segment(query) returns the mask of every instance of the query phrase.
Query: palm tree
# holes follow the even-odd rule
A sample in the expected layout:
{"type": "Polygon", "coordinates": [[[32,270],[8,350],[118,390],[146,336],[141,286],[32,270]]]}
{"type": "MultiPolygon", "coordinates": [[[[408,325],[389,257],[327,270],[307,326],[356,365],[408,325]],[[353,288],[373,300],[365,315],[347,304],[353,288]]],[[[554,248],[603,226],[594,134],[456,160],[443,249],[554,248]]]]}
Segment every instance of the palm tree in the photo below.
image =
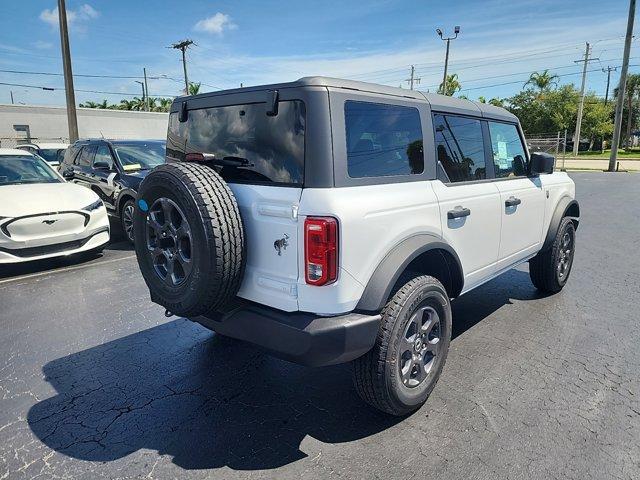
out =
{"type": "MultiPolygon", "coordinates": [[[[627,76],[625,88],[625,92],[627,103],[627,122],[626,143],[627,149],[631,144],[631,140],[633,116],[633,103],[634,97],[637,92],[640,96],[640,74],[631,74],[627,76]]],[[[617,88],[613,95],[617,96],[617,88]]]]}
{"type": "Polygon", "coordinates": [[[487,103],[487,101],[485,97],[483,96],[479,96],[478,98],[478,102],[481,103],[487,103]]]}
{"type": "Polygon", "coordinates": [[[188,95],[196,95],[199,93],[201,85],[201,83],[190,82],[189,84],[188,95]]]}
{"type": "Polygon", "coordinates": [[[87,102],[80,103],[79,106],[81,108],[99,108],[99,104],[95,102],[91,101],[85,101],[87,102]]]}
{"type": "Polygon", "coordinates": [[[450,75],[447,75],[446,80],[446,90],[442,83],[439,88],[439,92],[443,94],[448,96],[452,96],[461,89],[461,85],[458,79],[458,74],[454,74],[450,75]]]}
{"type": "Polygon", "coordinates": [[[540,94],[544,91],[549,90],[553,86],[557,85],[557,81],[560,80],[558,76],[554,74],[550,74],[548,69],[546,69],[541,73],[537,72],[533,72],[530,76],[528,80],[524,85],[525,88],[528,85],[532,85],[539,89],[540,94]]]}
{"type": "Polygon", "coordinates": [[[505,101],[506,100],[495,97],[493,98],[491,98],[488,103],[495,106],[504,108],[504,105],[505,101]]]}
{"type": "Polygon", "coordinates": [[[122,110],[135,110],[136,101],[125,99],[122,99],[118,108],[122,110]]]}
{"type": "Polygon", "coordinates": [[[169,98],[159,98],[158,100],[159,104],[155,107],[154,111],[163,112],[168,112],[170,108],[173,101],[173,99],[169,98]]]}

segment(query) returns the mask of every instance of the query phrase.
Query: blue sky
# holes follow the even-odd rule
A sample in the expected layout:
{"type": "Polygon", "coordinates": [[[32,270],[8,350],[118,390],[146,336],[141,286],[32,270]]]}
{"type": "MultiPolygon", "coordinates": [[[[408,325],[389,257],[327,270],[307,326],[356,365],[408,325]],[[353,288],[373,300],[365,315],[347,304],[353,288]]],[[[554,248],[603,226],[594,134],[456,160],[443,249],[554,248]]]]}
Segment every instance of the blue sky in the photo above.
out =
{"type": "MultiPolygon", "coordinates": [[[[365,2],[327,0],[320,2],[288,1],[180,1],[66,0],[71,19],[71,47],[75,75],[139,76],[147,68],[151,96],[178,95],[183,85],[179,52],[165,47],[181,39],[191,38],[198,44],[187,53],[190,80],[203,82],[202,91],[291,80],[308,75],[328,75],[407,87],[410,65],[415,64],[420,81],[419,89],[434,91],[441,80],[445,46],[435,33],[437,26],[450,33],[457,24],[463,31],[451,46],[450,72],[458,73],[464,92],[469,98],[509,96],[521,89],[530,72],[547,68],[562,76],[561,83],[579,83],[580,66],[573,63],[583,55],[586,41],[593,43],[593,56],[601,59],[590,64],[587,88],[604,96],[607,76],[599,69],[621,64],[628,0],[603,0],[433,1],[373,0],[365,2]]],[[[0,70],[62,73],[55,0],[3,0],[0,18],[0,70]]],[[[83,92],[78,89],[139,95],[140,87],[133,78],[75,78],[77,102],[106,99],[116,103],[125,95],[83,92]]],[[[32,104],[64,104],[64,92],[0,85],[0,103],[9,103],[11,89],[17,102],[32,104]]],[[[63,77],[0,72],[0,82],[40,86],[63,87],[63,77]]],[[[634,41],[630,71],[640,71],[640,54],[634,41]]],[[[619,71],[612,74],[612,85],[617,84],[619,71]]]]}

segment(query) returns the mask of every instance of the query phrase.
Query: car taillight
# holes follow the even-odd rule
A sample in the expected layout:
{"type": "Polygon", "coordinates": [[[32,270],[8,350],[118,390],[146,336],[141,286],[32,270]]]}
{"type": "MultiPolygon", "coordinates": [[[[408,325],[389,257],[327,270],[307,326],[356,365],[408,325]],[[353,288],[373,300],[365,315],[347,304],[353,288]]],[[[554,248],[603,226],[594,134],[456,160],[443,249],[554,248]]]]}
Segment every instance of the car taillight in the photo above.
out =
{"type": "Polygon", "coordinates": [[[307,284],[319,286],[328,284],[333,282],[337,279],[338,245],[338,235],[337,220],[330,217],[306,217],[304,228],[305,254],[305,275],[307,284]]]}

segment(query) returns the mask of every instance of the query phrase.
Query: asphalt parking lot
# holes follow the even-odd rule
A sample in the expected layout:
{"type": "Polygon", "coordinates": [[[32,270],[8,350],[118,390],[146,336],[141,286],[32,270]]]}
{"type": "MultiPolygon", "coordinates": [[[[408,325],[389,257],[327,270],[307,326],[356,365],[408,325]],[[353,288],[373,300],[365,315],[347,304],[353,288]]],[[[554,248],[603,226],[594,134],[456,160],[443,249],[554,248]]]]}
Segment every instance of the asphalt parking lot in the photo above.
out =
{"type": "Polygon", "coordinates": [[[509,272],[454,302],[454,338],[445,370],[428,403],[405,420],[386,417],[361,403],[352,387],[349,365],[315,369],[304,368],[268,356],[249,346],[220,338],[188,320],[164,317],[163,310],[150,302],[132,251],[125,242],[115,242],[102,256],[77,263],[64,261],[0,270],[0,478],[72,477],[93,478],[495,478],[631,479],[640,477],[640,317],[636,303],[640,297],[640,175],[634,174],[576,173],[577,194],[582,210],[574,268],[568,286],[558,295],[542,298],[531,285],[526,268],[509,272]]]}

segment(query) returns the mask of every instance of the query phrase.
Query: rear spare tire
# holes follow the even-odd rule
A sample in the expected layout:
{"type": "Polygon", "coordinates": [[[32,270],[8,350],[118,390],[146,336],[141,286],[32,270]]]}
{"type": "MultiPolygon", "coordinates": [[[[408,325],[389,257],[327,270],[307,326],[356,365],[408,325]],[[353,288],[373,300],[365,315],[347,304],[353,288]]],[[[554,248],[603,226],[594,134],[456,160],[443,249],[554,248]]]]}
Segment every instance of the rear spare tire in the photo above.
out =
{"type": "Polygon", "coordinates": [[[156,167],[141,184],[135,210],[134,223],[135,248],[139,267],[150,292],[152,301],[161,305],[174,314],[187,317],[194,317],[222,308],[235,297],[241,283],[245,261],[245,236],[239,210],[233,194],[225,182],[213,169],[203,165],[184,163],[172,163],[156,167]]]}

